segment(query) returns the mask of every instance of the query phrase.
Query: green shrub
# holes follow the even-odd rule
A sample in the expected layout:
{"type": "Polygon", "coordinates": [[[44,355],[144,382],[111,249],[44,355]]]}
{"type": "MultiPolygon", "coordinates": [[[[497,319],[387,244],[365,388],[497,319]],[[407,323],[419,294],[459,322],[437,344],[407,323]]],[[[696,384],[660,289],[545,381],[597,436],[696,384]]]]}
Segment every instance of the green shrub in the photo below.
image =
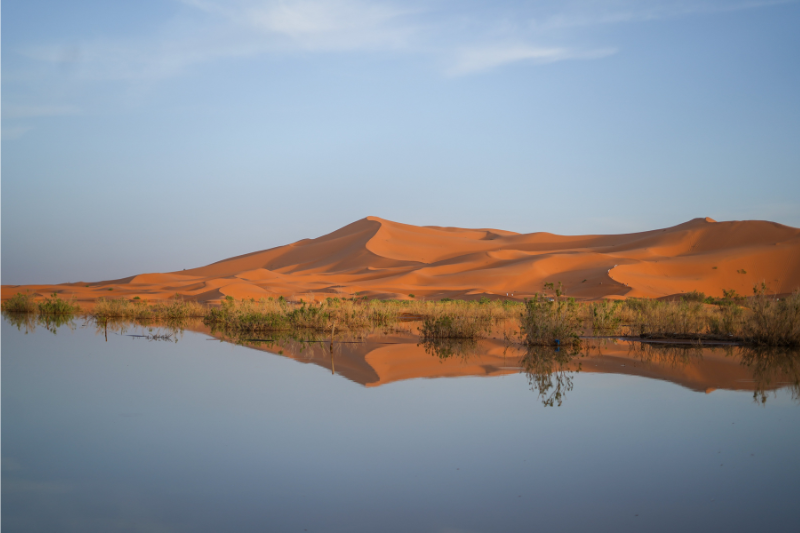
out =
{"type": "Polygon", "coordinates": [[[37,306],[33,299],[33,295],[29,294],[18,293],[7,300],[2,302],[2,310],[6,312],[15,313],[33,313],[37,311],[37,306]]]}
{"type": "MultiPolygon", "coordinates": [[[[580,344],[579,334],[581,325],[578,313],[578,306],[574,298],[564,298],[561,283],[555,290],[555,295],[551,298],[537,293],[532,298],[524,301],[524,310],[521,316],[520,333],[525,343],[529,345],[567,345],[580,344]]],[[[553,288],[553,284],[546,284],[544,289],[553,288]]]]}
{"type": "Polygon", "coordinates": [[[618,312],[621,305],[619,301],[612,302],[608,300],[604,300],[600,302],[591,303],[591,311],[592,329],[594,334],[601,333],[612,334],[616,333],[618,327],[621,319],[618,312]]]}
{"type": "Polygon", "coordinates": [[[476,339],[484,336],[491,330],[491,319],[485,316],[480,316],[472,317],[453,315],[442,315],[435,317],[427,317],[420,328],[420,334],[424,340],[453,339],[476,339]]]}
{"type": "Polygon", "coordinates": [[[58,294],[54,293],[50,297],[38,303],[38,310],[40,315],[72,315],[80,311],[80,307],[76,303],[74,298],[69,300],[63,300],[59,298],[58,294]]]}

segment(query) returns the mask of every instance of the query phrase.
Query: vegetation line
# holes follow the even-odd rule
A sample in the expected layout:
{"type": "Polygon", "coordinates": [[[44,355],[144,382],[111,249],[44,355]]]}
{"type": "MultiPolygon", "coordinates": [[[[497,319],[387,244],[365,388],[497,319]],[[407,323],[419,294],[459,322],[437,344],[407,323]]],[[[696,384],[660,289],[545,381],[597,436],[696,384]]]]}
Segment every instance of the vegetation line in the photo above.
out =
{"type": "Polygon", "coordinates": [[[490,335],[496,323],[511,324],[512,340],[531,346],[578,346],[585,335],[625,336],[651,340],[664,339],[729,342],[737,342],[757,346],[800,346],[800,289],[785,299],[768,295],[767,285],[756,286],[751,298],[744,298],[731,291],[725,291],[723,299],[711,299],[700,293],[690,293],[675,301],[665,301],[630,298],[624,301],[581,303],[564,296],[560,285],[546,284],[542,292],[523,302],[478,300],[405,301],[328,298],[321,302],[289,303],[285,298],[236,301],[228,295],[217,308],[176,297],[169,300],[151,303],[138,299],[99,299],[91,310],[83,311],[74,299],[61,299],[56,293],[37,302],[32,295],[20,293],[1,303],[3,312],[65,318],[78,315],[97,320],[122,319],[171,321],[199,317],[210,327],[238,335],[307,329],[334,334],[344,331],[357,331],[377,327],[391,327],[402,320],[412,318],[423,321],[418,330],[424,343],[452,339],[476,340],[490,335]]]}

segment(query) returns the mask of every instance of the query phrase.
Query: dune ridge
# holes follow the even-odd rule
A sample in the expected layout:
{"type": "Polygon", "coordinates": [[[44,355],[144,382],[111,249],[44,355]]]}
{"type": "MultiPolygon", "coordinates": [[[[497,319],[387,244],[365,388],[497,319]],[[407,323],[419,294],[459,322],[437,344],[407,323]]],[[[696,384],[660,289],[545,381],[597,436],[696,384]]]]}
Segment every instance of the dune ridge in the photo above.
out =
{"type": "Polygon", "coordinates": [[[25,289],[43,295],[54,292],[74,295],[81,301],[91,301],[101,297],[135,297],[154,300],[180,295],[186,298],[214,304],[226,296],[241,298],[283,297],[308,300],[336,296],[350,297],[356,294],[376,298],[457,298],[472,299],[481,297],[522,299],[540,291],[545,282],[563,283],[567,295],[586,300],[633,297],[657,298],[695,290],[720,297],[724,288],[748,295],[755,283],[765,282],[773,293],[788,293],[800,288],[800,229],[766,221],[717,222],[709,218],[697,218],[672,227],[631,234],[563,236],[542,232],[523,234],[500,230],[408,225],[368,216],[324,236],[222,260],[202,267],[177,272],[140,274],[116,280],[55,285],[2,286],[3,299],[25,289]]]}

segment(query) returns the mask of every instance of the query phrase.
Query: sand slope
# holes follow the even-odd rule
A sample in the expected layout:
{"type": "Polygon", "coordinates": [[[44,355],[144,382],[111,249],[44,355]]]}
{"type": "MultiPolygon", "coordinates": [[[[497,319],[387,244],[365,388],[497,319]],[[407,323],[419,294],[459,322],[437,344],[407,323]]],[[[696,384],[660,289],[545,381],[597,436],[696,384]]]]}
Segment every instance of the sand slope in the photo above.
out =
{"type": "Polygon", "coordinates": [[[224,260],[199,268],[163,274],[143,274],[118,280],[57,285],[2,286],[3,299],[25,289],[43,295],[55,292],[74,295],[80,300],[89,301],[100,297],[139,296],[145,299],[168,298],[175,294],[213,304],[228,295],[238,298],[258,298],[282,295],[291,299],[319,299],[334,295],[349,296],[356,294],[380,298],[408,298],[409,294],[428,299],[498,297],[520,299],[539,291],[546,282],[563,283],[568,295],[583,299],[631,297],[659,297],[696,290],[720,297],[723,289],[734,289],[741,294],[750,294],[754,284],[765,281],[772,292],[785,293],[800,288],[800,229],[764,221],[717,222],[701,217],[673,227],[640,233],[613,235],[562,236],[546,233],[518,234],[502,230],[412,226],[369,216],[324,236],[224,260]]]}

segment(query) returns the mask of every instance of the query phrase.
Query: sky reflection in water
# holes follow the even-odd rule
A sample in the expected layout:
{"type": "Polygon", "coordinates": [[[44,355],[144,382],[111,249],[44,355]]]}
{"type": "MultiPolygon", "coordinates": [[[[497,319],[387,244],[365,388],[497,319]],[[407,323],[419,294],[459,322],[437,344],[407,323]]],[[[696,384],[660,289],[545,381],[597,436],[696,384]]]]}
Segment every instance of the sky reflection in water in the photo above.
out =
{"type": "Polygon", "coordinates": [[[492,341],[442,347],[402,343],[402,334],[375,335],[363,343],[334,343],[332,358],[329,344],[288,339],[256,349],[213,340],[209,331],[186,332],[162,343],[125,335],[149,333],[141,328],[102,330],[79,320],[68,325],[18,329],[5,318],[2,325],[3,525],[13,531],[554,531],[793,530],[800,516],[797,506],[800,434],[796,357],[789,353],[729,354],[722,350],[669,350],[594,343],[579,353],[544,351],[527,352],[492,341]]]}

